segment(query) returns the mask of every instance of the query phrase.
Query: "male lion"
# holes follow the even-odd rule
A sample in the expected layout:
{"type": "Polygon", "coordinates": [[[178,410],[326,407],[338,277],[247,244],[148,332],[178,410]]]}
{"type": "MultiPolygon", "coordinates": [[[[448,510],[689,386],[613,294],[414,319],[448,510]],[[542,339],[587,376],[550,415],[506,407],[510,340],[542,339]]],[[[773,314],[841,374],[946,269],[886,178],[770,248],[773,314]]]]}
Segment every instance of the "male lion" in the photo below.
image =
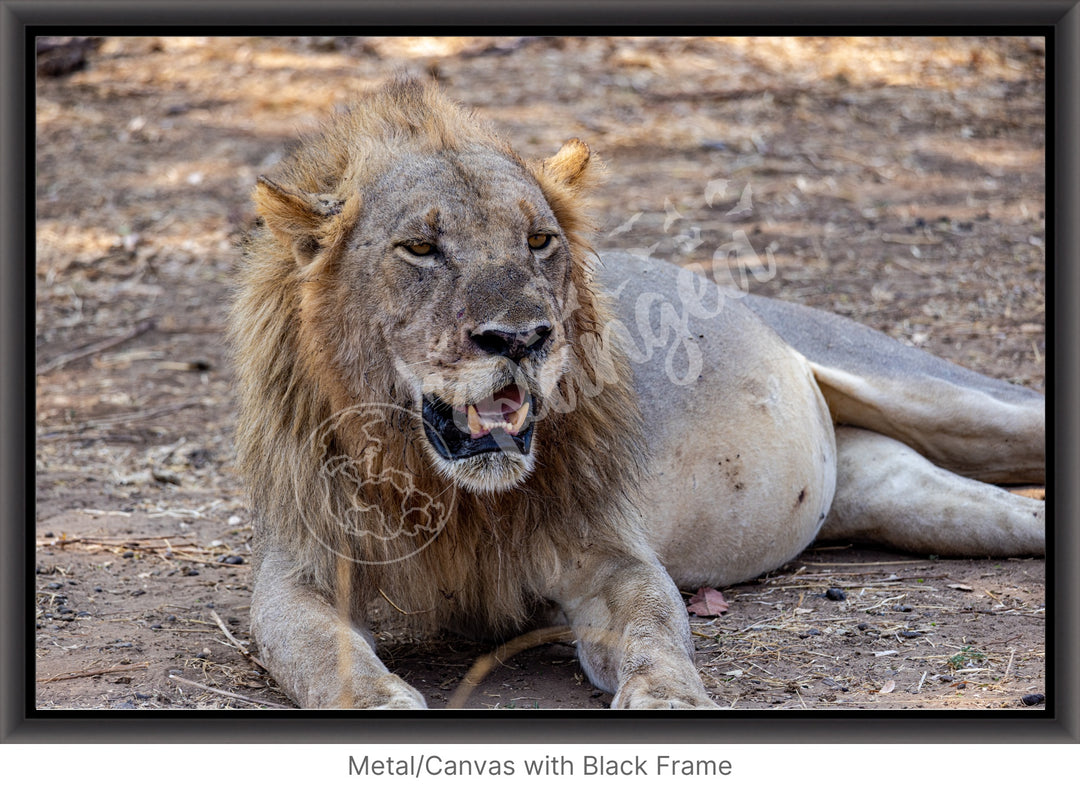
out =
{"type": "Polygon", "coordinates": [[[582,667],[595,685],[614,694],[614,707],[714,707],[695,670],[686,611],[677,589],[738,582],[778,567],[816,539],[859,535],[902,548],[945,555],[1039,555],[1044,545],[1043,505],[986,483],[1044,480],[1044,404],[1041,395],[960,369],[830,314],[755,297],[735,298],[708,281],[659,261],[590,251],[582,196],[596,167],[585,144],[574,139],[543,163],[525,163],[486,126],[425,83],[398,79],[329,122],[254,190],[262,225],[252,236],[231,323],[240,392],[239,461],[250,488],[257,531],[252,623],[263,660],[279,683],[300,706],[423,708],[424,698],[377,659],[367,619],[378,602],[426,628],[445,627],[499,638],[558,614],[573,628],[582,667]]]}

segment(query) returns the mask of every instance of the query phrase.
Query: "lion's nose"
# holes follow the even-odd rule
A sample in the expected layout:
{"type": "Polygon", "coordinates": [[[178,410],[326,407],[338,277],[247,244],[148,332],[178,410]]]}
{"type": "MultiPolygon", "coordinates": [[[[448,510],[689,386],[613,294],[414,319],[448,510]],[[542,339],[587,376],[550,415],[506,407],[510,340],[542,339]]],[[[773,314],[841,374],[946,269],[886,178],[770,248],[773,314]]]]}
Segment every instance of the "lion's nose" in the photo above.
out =
{"type": "Polygon", "coordinates": [[[525,330],[510,330],[493,327],[484,327],[470,333],[471,340],[482,350],[490,354],[502,356],[516,362],[539,350],[551,334],[552,328],[550,324],[543,323],[525,330]]]}

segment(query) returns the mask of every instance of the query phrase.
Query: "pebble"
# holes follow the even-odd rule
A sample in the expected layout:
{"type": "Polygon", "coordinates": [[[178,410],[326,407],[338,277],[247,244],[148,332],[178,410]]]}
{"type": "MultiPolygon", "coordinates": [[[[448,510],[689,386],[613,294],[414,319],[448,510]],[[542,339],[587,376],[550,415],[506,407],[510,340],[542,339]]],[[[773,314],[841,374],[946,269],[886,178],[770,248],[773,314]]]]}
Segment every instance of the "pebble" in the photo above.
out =
{"type": "Polygon", "coordinates": [[[1028,706],[1033,706],[1044,702],[1045,698],[1044,694],[1035,693],[1026,695],[1021,699],[1022,703],[1028,706]]]}
{"type": "Polygon", "coordinates": [[[122,558],[127,559],[135,558],[133,557],[135,556],[133,551],[126,551],[122,554],[122,558]]]}
{"type": "Polygon", "coordinates": [[[918,631],[901,631],[900,636],[904,638],[914,638],[919,637],[923,634],[918,631]]]}
{"type": "Polygon", "coordinates": [[[825,592],[825,596],[828,600],[837,601],[842,601],[846,600],[846,595],[843,590],[833,587],[835,588],[830,588],[825,592]]]}
{"type": "Polygon", "coordinates": [[[46,589],[54,590],[58,589],[62,587],[61,583],[57,582],[51,582],[46,585],[46,589]]]}

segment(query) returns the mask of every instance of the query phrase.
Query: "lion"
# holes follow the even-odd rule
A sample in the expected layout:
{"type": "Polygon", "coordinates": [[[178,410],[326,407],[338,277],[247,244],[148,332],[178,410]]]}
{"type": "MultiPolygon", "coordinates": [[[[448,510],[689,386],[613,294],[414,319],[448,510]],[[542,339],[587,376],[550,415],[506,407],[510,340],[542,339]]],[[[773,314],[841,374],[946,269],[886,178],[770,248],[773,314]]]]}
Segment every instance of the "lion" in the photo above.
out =
{"type": "Polygon", "coordinates": [[[1043,504],[991,484],[1044,481],[1044,400],[1038,393],[965,371],[835,315],[719,288],[716,282],[664,262],[591,249],[586,200],[602,166],[585,143],[573,138],[546,161],[524,162],[492,128],[428,83],[400,77],[332,118],[254,187],[259,223],[250,237],[230,321],[238,384],[237,461],[249,488],[256,532],[252,624],[262,660],[283,690],[302,707],[423,708],[423,696],[379,661],[371,628],[372,613],[390,606],[422,631],[445,629],[499,640],[556,619],[570,625],[583,671],[620,708],[706,708],[716,706],[696,673],[687,612],[679,590],[733,584],[782,565],[815,540],[859,537],[901,548],[944,555],[1042,555],[1044,544],[1043,504]]]}

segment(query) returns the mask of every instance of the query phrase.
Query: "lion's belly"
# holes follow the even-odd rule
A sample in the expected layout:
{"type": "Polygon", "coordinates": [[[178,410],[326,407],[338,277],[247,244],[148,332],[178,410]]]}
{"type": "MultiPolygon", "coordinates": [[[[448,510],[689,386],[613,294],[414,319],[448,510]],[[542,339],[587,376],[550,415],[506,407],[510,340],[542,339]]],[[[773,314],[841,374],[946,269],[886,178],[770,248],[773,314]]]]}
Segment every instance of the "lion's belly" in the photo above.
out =
{"type": "Polygon", "coordinates": [[[836,443],[830,415],[806,362],[738,301],[703,303],[697,309],[679,300],[673,268],[660,262],[605,257],[604,283],[612,290],[622,287],[616,298],[617,312],[627,325],[638,393],[650,448],[650,468],[643,507],[652,544],[680,588],[730,584],[752,578],[793,558],[813,540],[829,509],[835,488],[836,443]],[[670,304],[667,343],[663,344],[661,306],[670,304]]]}

